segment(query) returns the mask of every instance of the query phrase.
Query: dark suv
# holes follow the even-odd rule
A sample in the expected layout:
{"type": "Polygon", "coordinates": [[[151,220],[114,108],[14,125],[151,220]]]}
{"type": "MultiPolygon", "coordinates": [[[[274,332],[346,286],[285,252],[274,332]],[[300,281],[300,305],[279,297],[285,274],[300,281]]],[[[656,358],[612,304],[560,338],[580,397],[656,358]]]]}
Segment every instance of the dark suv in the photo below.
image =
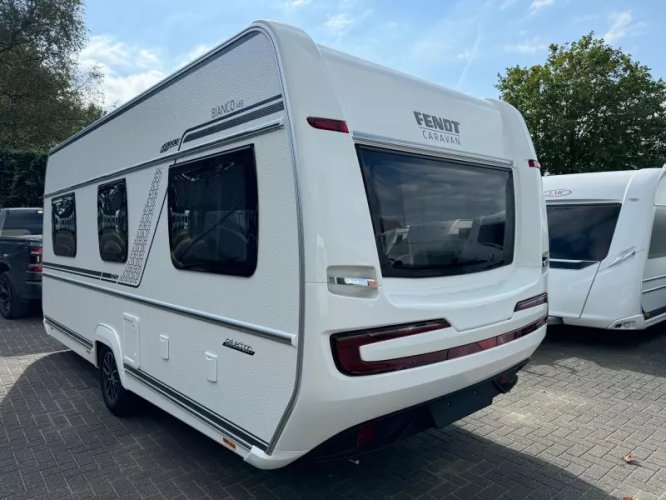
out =
{"type": "Polygon", "coordinates": [[[39,208],[2,208],[0,212],[0,314],[6,318],[18,318],[26,315],[30,308],[31,303],[41,300],[42,278],[42,236],[43,210],[39,208]]]}

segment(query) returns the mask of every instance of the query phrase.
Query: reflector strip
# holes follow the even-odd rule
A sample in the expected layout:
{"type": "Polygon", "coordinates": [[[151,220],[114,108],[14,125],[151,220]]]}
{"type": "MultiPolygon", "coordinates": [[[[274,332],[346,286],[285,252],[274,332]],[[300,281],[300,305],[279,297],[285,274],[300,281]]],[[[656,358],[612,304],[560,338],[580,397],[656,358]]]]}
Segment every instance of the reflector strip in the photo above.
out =
{"type": "Polygon", "coordinates": [[[523,310],[540,305],[549,303],[548,302],[547,292],[521,301],[516,304],[514,311],[519,311],[523,310]]]}
{"type": "Polygon", "coordinates": [[[315,128],[324,130],[335,131],[345,133],[349,133],[349,130],[345,121],[341,120],[327,118],[315,117],[307,117],[307,120],[310,125],[315,128]]]}
{"type": "MultiPolygon", "coordinates": [[[[393,335],[383,338],[369,342],[367,340],[368,333],[335,335],[330,338],[337,368],[341,372],[350,376],[356,376],[376,374],[402,370],[458,358],[473,354],[505,344],[536,331],[547,323],[547,314],[537,320],[524,326],[497,336],[464,345],[438,351],[392,359],[377,361],[365,361],[361,358],[360,347],[367,344],[399,337],[404,335],[393,335]]],[[[431,331],[438,328],[431,328],[417,332],[431,331]]]]}

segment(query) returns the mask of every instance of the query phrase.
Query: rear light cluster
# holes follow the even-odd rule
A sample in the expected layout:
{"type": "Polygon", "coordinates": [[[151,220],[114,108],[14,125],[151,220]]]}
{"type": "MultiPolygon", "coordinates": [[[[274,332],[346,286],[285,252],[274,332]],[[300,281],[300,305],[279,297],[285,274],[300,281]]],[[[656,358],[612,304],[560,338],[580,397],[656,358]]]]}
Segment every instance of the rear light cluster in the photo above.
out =
{"type": "Polygon", "coordinates": [[[331,336],[331,343],[337,368],[346,375],[355,376],[377,374],[401,370],[457,358],[476,353],[511,342],[537,330],[547,323],[547,314],[539,319],[520,328],[483,340],[438,351],[392,359],[377,361],[364,361],[361,357],[361,347],[373,343],[450,327],[449,323],[442,319],[411,325],[403,325],[360,332],[338,334],[331,336]]]}
{"type": "Polygon", "coordinates": [[[42,272],[42,246],[31,246],[30,249],[27,270],[31,272],[42,272]]]}
{"type": "Polygon", "coordinates": [[[334,131],[344,133],[349,133],[348,127],[345,121],[341,120],[327,118],[315,117],[307,117],[308,123],[314,128],[323,130],[334,131]]]}
{"type": "Polygon", "coordinates": [[[515,312],[524,310],[533,307],[548,303],[547,292],[539,295],[523,300],[517,303],[514,310],[515,312]]]}

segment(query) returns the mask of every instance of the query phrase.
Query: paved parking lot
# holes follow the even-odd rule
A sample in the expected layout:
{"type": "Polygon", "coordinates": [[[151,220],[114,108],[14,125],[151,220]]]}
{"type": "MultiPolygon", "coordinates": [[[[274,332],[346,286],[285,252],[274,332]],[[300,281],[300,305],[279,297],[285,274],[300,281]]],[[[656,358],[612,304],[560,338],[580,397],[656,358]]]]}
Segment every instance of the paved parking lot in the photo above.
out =
{"type": "Polygon", "coordinates": [[[525,370],[514,392],[500,397],[493,406],[445,429],[417,435],[383,451],[365,457],[357,464],[348,461],[320,464],[303,461],[282,470],[266,472],[253,469],[231,453],[148,403],[137,416],[118,420],[103,407],[95,369],[43,333],[39,317],[11,322],[0,319],[0,498],[60,497],[243,498],[405,497],[449,498],[606,498],[629,496],[641,500],[666,498],[666,328],[640,333],[607,334],[577,329],[552,330],[525,370]],[[626,464],[622,458],[630,451],[636,456],[636,464],[626,464]]]}

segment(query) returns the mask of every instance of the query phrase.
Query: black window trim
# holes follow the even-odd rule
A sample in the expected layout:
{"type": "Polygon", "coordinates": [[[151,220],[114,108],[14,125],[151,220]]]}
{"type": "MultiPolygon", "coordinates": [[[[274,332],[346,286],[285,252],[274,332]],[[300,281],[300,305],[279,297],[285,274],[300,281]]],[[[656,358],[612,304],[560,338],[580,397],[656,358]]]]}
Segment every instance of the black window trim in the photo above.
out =
{"type": "Polygon", "coordinates": [[[126,227],[125,250],[125,260],[119,260],[105,259],[102,254],[100,238],[99,224],[98,222],[97,232],[98,252],[102,261],[110,263],[126,264],[129,256],[129,205],[127,189],[127,182],[126,177],[122,177],[97,185],[97,195],[96,200],[97,204],[96,208],[99,212],[99,195],[101,190],[108,187],[118,184],[124,184],[125,187],[124,192],[124,201],[126,216],[126,227]]]}
{"type": "Polygon", "coordinates": [[[78,252],[78,225],[76,207],[76,192],[72,191],[58,196],[51,199],[51,221],[52,229],[51,233],[52,237],[52,247],[54,255],[61,257],[75,258],[78,252]],[[72,197],[74,222],[74,253],[71,255],[56,252],[55,241],[55,235],[56,231],[55,226],[55,217],[54,206],[55,202],[68,197],[72,197]]]}
{"type": "MultiPolygon", "coordinates": [[[[578,207],[587,206],[614,207],[619,207],[619,209],[609,244],[605,254],[603,258],[599,260],[590,260],[586,259],[580,260],[550,258],[550,262],[574,262],[587,263],[587,265],[583,265],[581,268],[601,262],[607,258],[610,252],[610,248],[615,237],[615,233],[623,206],[623,202],[616,200],[598,200],[591,201],[579,200],[570,200],[566,201],[556,201],[546,203],[546,210],[550,207],[569,207],[574,206],[578,207]]],[[[549,266],[554,268],[567,266],[563,264],[561,265],[549,266]]],[[[549,229],[549,239],[550,237],[550,227],[549,229]]]]}
{"type": "Polygon", "coordinates": [[[650,229],[650,237],[648,241],[647,254],[647,260],[658,259],[666,257],[666,252],[662,252],[658,254],[652,254],[651,252],[654,233],[657,216],[657,212],[660,208],[666,211],[666,205],[660,204],[654,204],[652,212],[652,223],[650,229]]]}
{"type": "Polygon", "coordinates": [[[516,208],[516,177],[513,170],[513,163],[504,166],[488,163],[472,158],[453,158],[421,150],[407,150],[386,145],[379,146],[358,141],[355,145],[357,158],[364,187],[365,197],[372,223],[373,237],[376,241],[376,232],[375,228],[377,217],[373,213],[366,179],[362,172],[363,166],[361,155],[361,149],[403,155],[414,158],[421,158],[432,161],[442,161],[466,167],[479,168],[504,172],[508,173],[511,187],[511,199],[507,199],[507,209],[511,209],[513,217],[511,228],[511,250],[509,259],[500,265],[470,273],[438,274],[419,275],[419,273],[406,273],[402,274],[400,270],[393,269],[389,275],[386,274],[386,257],[377,246],[377,252],[380,265],[380,271],[383,277],[394,278],[426,279],[431,278],[435,279],[460,276],[499,269],[513,264],[515,260],[517,241],[518,214],[516,208]]]}
{"type": "Polygon", "coordinates": [[[186,160],[180,163],[176,162],[170,166],[168,170],[167,181],[166,206],[167,212],[167,229],[168,235],[170,260],[174,268],[178,271],[182,271],[225,276],[240,278],[251,278],[255,274],[259,264],[259,253],[260,223],[259,219],[260,205],[259,182],[257,168],[256,152],[254,143],[250,143],[218,151],[186,160]],[[173,171],[183,170],[193,164],[212,158],[236,153],[244,150],[248,150],[252,157],[253,163],[252,167],[256,194],[257,206],[256,211],[257,215],[256,242],[256,249],[254,263],[250,273],[231,273],[227,272],[206,270],[206,271],[179,268],[174,261],[172,255],[172,241],[170,199],[171,186],[170,182],[173,171]]]}

